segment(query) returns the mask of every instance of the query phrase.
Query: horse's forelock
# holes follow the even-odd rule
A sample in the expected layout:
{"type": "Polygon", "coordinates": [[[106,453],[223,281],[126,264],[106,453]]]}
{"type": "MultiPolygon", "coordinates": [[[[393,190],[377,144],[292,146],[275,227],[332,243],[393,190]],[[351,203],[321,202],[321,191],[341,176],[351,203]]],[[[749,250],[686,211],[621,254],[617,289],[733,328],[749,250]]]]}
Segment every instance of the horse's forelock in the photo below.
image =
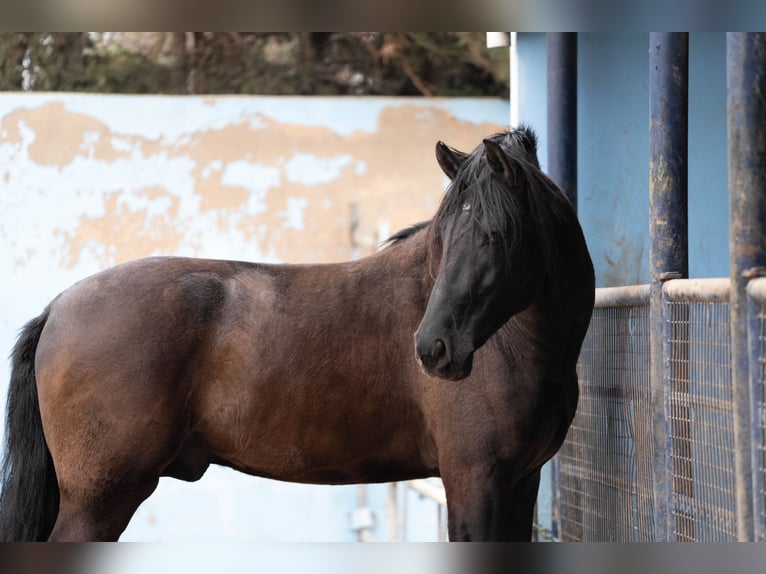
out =
{"type": "Polygon", "coordinates": [[[466,205],[472,211],[471,225],[482,225],[484,221],[491,231],[502,229],[512,232],[503,236],[505,253],[510,254],[521,239],[523,217],[531,218],[537,230],[537,240],[549,274],[553,272],[557,255],[557,246],[555,242],[555,229],[566,217],[565,196],[551,180],[540,171],[536,153],[537,136],[530,128],[522,127],[511,131],[495,134],[489,138],[499,144],[507,154],[515,159],[525,188],[523,197],[514,191],[491,170],[484,159],[485,153],[483,145],[478,146],[466,160],[447,189],[430,227],[431,261],[439,261],[442,249],[441,227],[446,223],[460,217],[466,205]]]}

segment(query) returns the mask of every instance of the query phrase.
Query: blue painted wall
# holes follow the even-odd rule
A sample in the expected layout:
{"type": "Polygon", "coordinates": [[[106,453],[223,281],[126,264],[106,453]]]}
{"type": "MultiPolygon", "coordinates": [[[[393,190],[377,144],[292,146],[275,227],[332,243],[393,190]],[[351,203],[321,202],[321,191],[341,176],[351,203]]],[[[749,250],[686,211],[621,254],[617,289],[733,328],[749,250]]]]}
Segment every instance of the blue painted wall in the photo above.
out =
{"type": "MultiPolygon", "coordinates": [[[[578,198],[580,218],[593,256],[598,287],[649,282],[649,277],[649,181],[648,177],[649,91],[649,34],[579,33],[578,45],[578,198]]],[[[727,181],[725,33],[694,33],[690,35],[689,140],[689,264],[691,277],[728,276],[728,206],[727,181]]],[[[544,170],[547,166],[546,76],[545,34],[519,33],[518,38],[519,83],[518,92],[519,121],[533,126],[540,134],[540,157],[544,170]]]]}

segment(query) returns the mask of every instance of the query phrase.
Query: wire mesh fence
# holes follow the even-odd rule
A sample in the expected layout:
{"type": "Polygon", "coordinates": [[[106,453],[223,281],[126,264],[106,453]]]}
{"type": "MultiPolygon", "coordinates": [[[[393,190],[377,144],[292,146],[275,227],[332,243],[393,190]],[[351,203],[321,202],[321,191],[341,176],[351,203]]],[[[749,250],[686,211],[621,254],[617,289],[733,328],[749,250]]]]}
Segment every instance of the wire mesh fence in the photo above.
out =
{"type": "Polygon", "coordinates": [[[578,370],[580,381],[580,397],[578,410],[565,443],[557,456],[558,514],[559,539],[566,541],[641,541],[654,539],[651,458],[651,411],[649,368],[649,286],[642,286],[632,291],[600,290],[589,331],[582,348],[578,370]]]}
{"type": "Polygon", "coordinates": [[[670,437],[669,467],[671,495],[670,514],[670,537],[677,541],[736,541],[736,517],[733,403],[731,370],[730,321],[728,282],[712,281],[677,282],[664,292],[665,318],[665,333],[667,345],[665,384],[670,437]]]}
{"type": "MultiPolygon", "coordinates": [[[[724,541],[737,540],[734,425],[731,365],[729,281],[723,280],[672,280],[662,288],[663,402],[653,401],[663,412],[653,412],[650,360],[649,286],[597,289],[596,306],[578,364],[581,392],[578,410],[565,443],[556,458],[555,484],[557,505],[555,529],[563,541],[655,541],[668,523],[668,541],[724,541]],[[666,444],[655,440],[658,423],[669,434],[666,444]],[[657,501],[669,507],[664,515],[657,501]]],[[[755,440],[760,502],[761,539],[766,539],[766,503],[763,499],[766,478],[766,307],[766,282],[756,315],[758,328],[758,384],[754,383],[755,440]]]]}

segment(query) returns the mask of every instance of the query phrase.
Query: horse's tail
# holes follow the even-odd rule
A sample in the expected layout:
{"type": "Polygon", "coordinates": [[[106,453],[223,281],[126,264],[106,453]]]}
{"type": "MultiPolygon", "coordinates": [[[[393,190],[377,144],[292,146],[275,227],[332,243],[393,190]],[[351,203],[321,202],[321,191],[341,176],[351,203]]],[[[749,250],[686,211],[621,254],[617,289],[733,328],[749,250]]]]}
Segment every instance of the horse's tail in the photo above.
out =
{"type": "Polygon", "coordinates": [[[5,448],[0,474],[0,541],[40,541],[48,538],[57,517],[59,504],[59,493],[56,476],[50,452],[43,434],[36,384],[34,363],[37,346],[49,312],[47,308],[40,316],[32,320],[24,327],[11,355],[12,370],[7,402],[5,448]]]}

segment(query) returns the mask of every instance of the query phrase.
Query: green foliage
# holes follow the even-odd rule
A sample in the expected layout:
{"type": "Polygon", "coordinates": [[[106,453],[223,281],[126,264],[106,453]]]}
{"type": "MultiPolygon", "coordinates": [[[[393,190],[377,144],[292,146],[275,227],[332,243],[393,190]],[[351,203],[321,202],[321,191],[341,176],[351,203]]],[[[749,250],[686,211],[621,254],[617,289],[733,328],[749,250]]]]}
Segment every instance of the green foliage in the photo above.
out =
{"type": "Polygon", "coordinates": [[[484,33],[249,33],[178,32],[135,34],[116,40],[106,33],[0,33],[0,90],[69,91],[114,93],[157,93],[307,95],[424,95],[447,96],[506,96],[508,92],[508,50],[487,50],[484,33]]]}
{"type": "Polygon", "coordinates": [[[27,47],[27,43],[26,34],[15,33],[0,34],[0,90],[4,91],[21,89],[22,83],[23,62],[27,47]]]}

